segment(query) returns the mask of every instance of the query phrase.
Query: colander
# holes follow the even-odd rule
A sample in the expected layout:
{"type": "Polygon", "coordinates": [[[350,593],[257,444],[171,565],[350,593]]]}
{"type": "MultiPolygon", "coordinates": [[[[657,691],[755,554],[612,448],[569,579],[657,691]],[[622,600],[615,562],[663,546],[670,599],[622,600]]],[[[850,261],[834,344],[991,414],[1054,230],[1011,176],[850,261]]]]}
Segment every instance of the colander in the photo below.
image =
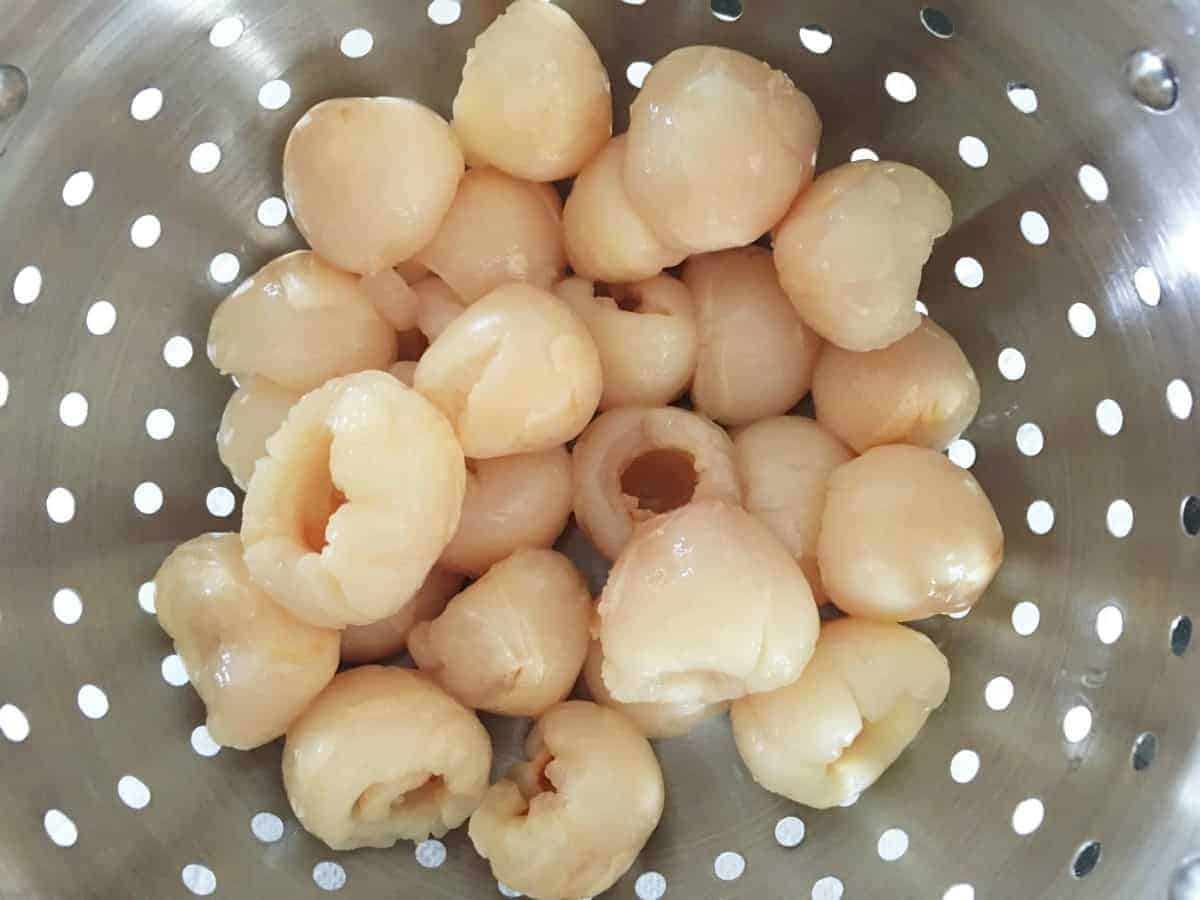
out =
{"type": "MultiPolygon", "coordinates": [[[[1200,594],[1200,477],[1192,389],[1197,383],[1200,128],[1189,77],[1200,60],[1196,0],[943,0],[940,10],[902,0],[562,0],[595,42],[611,71],[618,130],[647,66],[678,45],[709,42],[743,49],[789,72],[823,114],[822,168],[873,154],[923,167],[952,195],[956,227],[937,245],[922,282],[922,303],[962,344],[983,382],[980,417],[949,452],[985,486],[1007,531],[1007,561],[983,603],[963,619],[920,624],[952,661],[951,697],[900,761],[854,805],[817,813],[761,791],[740,763],[724,719],[657,746],[669,787],[664,823],[611,897],[972,900],[1200,897],[1200,761],[1197,651],[1188,651],[1200,594]]],[[[19,898],[325,897],[488,898],[504,893],[461,832],[417,845],[335,855],[297,826],[280,785],[278,744],[245,754],[215,746],[202,724],[205,714],[155,617],[151,577],[170,548],[202,531],[237,529],[239,498],[217,457],[213,433],[232,386],[204,361],[205,330],[215,305],[243,275],[301,243],[281,199],[280,160],[287,131],[307,107],[330,96],[395,94],[414,97],[448,115],[465,52],[504,0],[89,0],[0,0],[0,645],[0,897],[19,898]]],[[[501,770],[517,758],[527,723],[488,717],[501,770]]]]}

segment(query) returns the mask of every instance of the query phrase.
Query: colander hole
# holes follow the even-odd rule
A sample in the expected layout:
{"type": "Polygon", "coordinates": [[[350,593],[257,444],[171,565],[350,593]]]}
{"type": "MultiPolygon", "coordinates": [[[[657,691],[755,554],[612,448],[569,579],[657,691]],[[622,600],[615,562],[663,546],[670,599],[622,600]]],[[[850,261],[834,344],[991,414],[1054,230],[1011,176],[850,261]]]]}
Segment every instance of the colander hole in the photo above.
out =
{"type": "Polygon", "coordinates": [[[1191,494],[1182,501],[1180,515],[1182,528],[1187,535],[1194,536],[1200,534],[1200,497],[1191,494]]]}
{"type": "Polygon", "coordinates": [[[972,885],[964,883],[960,883],[954,885],[947,889],[943,896],[942,900],[975,900],[975,892],[972,885]]]}
{"type": "Polygon", "coordinates": [[[1030,601],[1022,601],[1014,606],[1011,618],[1012,627],[1017,634],[1023,637],[1027,637],[1035,633],[1040,623],[1040,609],[1036,604],[1030,601]]]}
{"type": "Polygon", "coordinates": [[[163,658],[160,667],[161,674],[165,682],[174,687],[182,687],[188,683],[188,676],[183,662],[179,656],[173,653],[163,658]]]}
{"type": "Polygon", "coordinates": [[[1034,534],[1044,535],[1050,532],[1054,526],[1055,514],[1053,507],[1047,501],[1039,499],[1030,504],[1026,512],[1027,525],[1034,534]]]}
{"type": "Polygon", "coordinates": [[[626,77],[629,84],[634,87],[640,89],[643,85],[645,78],[649,73],[652,67],[651,63],[644,61],[634,61],[629,64],[626,69],[626,77]]]}
{"type": "Polygon", "coordinates": [[[641,6],[645,4],[646,0],[621,0],[624,4],[634,6],[641,6]]]}
{"type": "Polygon", "coordinates": [[[1020,802],[1015,808],[1012,817],[1012,828],[1018,835],[1027,836],[1031,834],[1040,827],[1044,819],[1045,811],[1044,804],[1038,798],[1030,798],[1020,802]]]}
{"type": "Polygon", "coordinates": [[[158,441],[169,439],[174,434],[175,422],[173,414],[166,409],[156,408],[147,414],[145,425],[148,436],[152,439],[158,441]]]}
{"type": "Polygon", "coordinates": [[[946,614],[950,619],[959,620],[966,618],[971,613],[971,608],[967,606],[967,608],[953,612],[950,612],[946,614]]]}
{"type": "Polygon", "coordinates": [[[1111,398],[1106,398],[1097,404],[1095,415],[1098,429],[1107,436],[1116,436],[1123,428],[1123,412],[1119,404],[1111,398]]]}
{"type": "Polygon", "coordinates": [[[915,81],[906,73],[896,71],[888,74],[885,78],[884,85],[886,93],[893,99],[902,103],[911,103],[916,99],[918,91],[915,81]]]}
{"type": "Polygon", "coordinates": [[[447,856],[447,851],[445,846],[440,840],[428,839],[417,844],[414,850],[415,860],[424,868],[431,869],[440,867],[445,863],[447,856]]]}
{"type": "Polygon", "coordinates": [[[947,449],[948,458],[956,465],[964,469],[970,469],[975,463],[977,456],[976,448],[972,442],[962,437],[952,442],[947,449]]]}
{"type": "Polygon", "coordinates": [[[1047,221],[1041,213],[1032,210],[1028,210],[1022,213],[1019,222],[1019,227],[1022,235],[1028,243],[1037,246],[1045,245],[1048,241],[1050,236],[1050,229],[1047,221]]]}
{"type": "Polygon", "coordinates": [[[208,758],[214,757],[221,751],[221,746],[213,740],[206,726],[202,724],[194,728],[190,736],[190,742],[193,749],[200,756],[208,758]]]}
{"type": "Polygon", "coordinates": [[[1181,379],[1174,379],[1166,386],[1166,398],[1169,410],[1177,419],[1185,420],[1190,417],[1193,406],[1193,397],[1189,385],[1181,379]]]}
{"type": "Polygon", "coordinates": [[[997,363],[1000,373],[1006,380],[1013,381],[1019,380],[1026,374],[1026,363],[1024,355],[1017,349],[1009,347],[1001,350],[997,359],[997,363]]]}
{"type": "Polygon", "coordinates": [[[240,18],[233,16],[219,19],[213,26],[209,34],[209,40],[211,45],[217,48],[227,48],[239,40],[245,29],[244,24],[240,18]]]}
{"type": "Polygon", "coordinates": [[[137,592],[137,602],[139,607],[146,613],[152,615],[156,614],[156,587],[153,581],[148,581],[140,585],[137,592]]]}
{"type": "Polygon", "coordinates": [[[240,262],[235,254],[228,252],[220,252],[212,259],[209,266],[209,274],[213,281],[219,284],[230,284],[237,278],[240,271],[240,262]]]}
{"type": "Polygon", "coordinates": [[[1083,705],[1078,705],[1068,710],[1064,716],[1062,724],[1063,735],[1069,743],[1078,743],[1086,739],[1091,732],[1093,721],[1093,715],[1090,709],[1083,705]]]}
{"type": "Polygon", "coordinates": [[[906,854],[909,847],[909,838],[907,833],[899,828],[890,828],[883,832],[877,842],[877,851],[880,858],[886,862],[892,862],[900,859],[906,854]]]}
{"type": "Polygon", "coordinates": [[[52,489],[47,495],[46,504],[47,513],[50,519],[57,524],[66,524],[74,518],[76,510],[76,502],[73,494],[67,489],[60,486],[52,489]]]}
{"type": "Polygon", "coordinates": [[[14,279],[12,290],[14,299],[18,304],[27,305],[36,301],[40,295],[43,284],[43,278],[40,269],[34,265],[28,265],[19,270],[14,279]]]}
{"type": "Polygon", "coordinates": [[[69,427],[80,427],[87,421],[89,404],[85,396],[78,392],[70,392],[61,399],[59,406],[59,416],[62,423],[69,427]]]}
{"type": "Polygon", "coordinates": [[[969,135],[960,139],[958,150],[961,160],[970,167],[978,169],[986,166],[989,160],[989,151],[984,141],[977,137],[969,135]]]}
{"type": "Polygon", "coordinates": [[[65,205],[69,207],[78,207],[84,205],[91,196],[94,188],[94,177],[89,171],[77,171],[68,177],[62,189],[62,198],[65,205]]]}
{"type": "Polygon", "coordinates": [[[52,610],[55,617],[59,622],[68,625],[76,624],[80,620],[83,610],[82,601],[77,592],[68,588],[63,588],[55,592],[52,599],[52,610]]]}
{"type": "Polygon", "coordinates": [[[1005,676],[997,676],[989,680],[985,688],[985,701],[988,707],[995,711],[1004,711],[1011,705],[1014,695],[1014,686],[1011,680],[1005,676]]]}
{"type": "Polygon", "coordinates": [[[1127,537],[1133,529],[1134,519],[1133,507],[1125,499],[1117,499],[1110,504],[1106,513],[1106,525],[1109,532],[1112,536],[1121,539],[1127,537]]]}
{"type": "Polygon", "coordinates": [[[710,0],[710,9],[714,17],[721,21],[728,22],[738,21],[743,13],[743,9],[741,0],[710,0]]]}
{"type": "Polygon", "coordinates": [[[29,82],[28,77],[23,70],[14,65],[8,64],[0,64],[0,122],[4,122],[13,118],[22,110],[28,98],[29,92],[29,82]]]}
{"type": "Polygon", "coordinates": [[[43,821],[45,831],[52,842],[60,847],[67,848],[71,847],[78,841],[78,830],[73,820],[60,810],[52,808],[45,813],[43,821]]]}
{"type": "Polygon", "coordinates": [[[163,106],[164,98],[161,90],[154,87],[148,87],[139,91],[133,98],[130,105],[130,114],[136,121],[148,121],[157,116],[163,106]]]}
{"type": "Polygon", "coordinates": [[[256,839],[265,844],[277,843],[282,837],[284,832],[284,824],[281,818],[273,813],[262,811],[257,813],[252,817],[250,826],[252,834],[256,839]]]}
{"type": "Polygon", "coordinates": [[[206,506],[210,514],[216,517],[223,518],[230,516],[234,511],[236,504],[235,494],[226,487],[218,486],[210,490],[206,496],[206,506]]]}
{"type": "Polygon", "coordinates": [[[181,874],[181,879],[185,887],[193,894],[199,896],[207,896],[213,894],[217,884],[216,877],[211,869],[201,864],[192,863],[183,867],[181,874]]]}
{"type": "Polygon", "coordinates": [[[140,215],[130,226],[130,241],[137,247],[141,249],[147,249],[154,246],[160,238],[162,230],[161,223],[157,217],[151,214],[140,215]]]}
{"type": "Polygon", "coordinates": [[[435,24],[441,26],[451,25],[458,21],[461,16],[461,4],[456,0],[431,0],[427,8],[428,18],[435,24]]]}
{"type": "Polygon", "coordinates": [[[263,84],[258,93],[258,102],[261,107],[267,110],[274,111],[283,108],[289,101],[291,97],[291,87],[286,81],[279,79],[273,79],[263,84]]]}
{"type": "Polygon", "coordinates": [[[1152,765],[1157,754],[1158,742],[1156,735],[1151,732],[1144,732],[1135,739],[1131,754],[1131,766],[1136,771],[1144,771],[1152,765]]]}
{"type": "Polygon", "coordinates": [[[915,310],[922,315],[929,316],[929,311],[927,305],[922,300],[918,299],[915,302],[915,310]]]}
{"type": "Polygon", "coordinates": [[[1156,51],[1148,50],[1138,50],[1130,56],[1124,68],[1131,93],[1143,106],[1155,112],[1167,112],[1177,104],[1179,90],[1178,79],[1173,66],[1169,60],[1156,51]]]}
{"type": "Polygon", "coordinates": [[[117,317],[116,309],[111,302],[104,300],[98,300],[89,307],[85,319],[85,326],[92,335],[103,336],[111,332],[115,325],[117,317]]]}
{"type": "Polygon", "coordinates": [[[7,404],[9,393],[9,381],[6,375],[2,372],[0,372],[0,408],[3,408],[7,404]]]}
{"type": "Polygon", "coordinates": [[[59,405],[59,416],[62,423],[69,427],[79,427],[85,423],[88,415],[88,403],[85,397],[77,392],[70,392],[63,397],[59,405]]]}
{"type": "Polygon", "coordinates": [[[1105,202],[1109,195],[1109,186],[1107,180],[1102,171],[1092,164],[1083,164],[1078,171],[1077,177],[1080,188],[1087,197],[1094,202],[1099,203],[1105,202]]]}
{"type": "Polygon", "coordinates": [[[519,898],[523,896],[521,892],[513,890],[503,883],[497,882],[497,889],[501,895],[510,898],[519,898]]]}
{"type": "Polygon", "coordinates": [[[367,56],[373,48],[374,40],[371,32],[363,28],[355,28],[345,33],[341,39],[339,46],[341,51],[347,58],[358,59],[367,56]]]}
{"type": "Polygon", "coordinates": [[[958,259],[955,264],[954,269],[956,278],[961,285],[968,288],[978,288],[984,282],[984,270],[979,260],[973,257],[966,256],[958,259]]]}
{"type": "Polygon", "coordinates": [[[835,876],[824,876],[814,883],[810,896],[812,900],[842,900],[844,893],[844,886],[841,880],[835,876]]]}
{"type": "Polygon", "coordinates": [[[797,817],[789,816],[780,819],[776,824],[774,834],[776,842],[782,847],[790,849],[798,846],[803,842],[806,832],[805,823],[797,817]]]}
{"type": "Polygon", "coordinates": [[[861,161],[879,161],[880,158],[874,150],[868,147],[863,147],[854,150],[851,154],[850,160],[854,162],[861,161]]]}
{"type": "Polygon", "coordinates": [[[1124,619],[1122,611],[1116,606],[1111,604],[1102,608],[1097,614],[1095,626],[1097,637],[1103,645],[1112,645],[1120,639],[1124,628],[1124,619]]]}
{"type": "Polygon", "coordinates": [[[21,709],[10,703],[0,704],[0,733],[8,740],[15,743],[20,743],[28,738],[30,731],[29,720],[21,709]]]}
{"type": "Polygon", "coordinates": [[[934,36],[943,39],[950,39],[954,33],[954,27],[953,22],[945,12],[939,9],[931,7],[923,7],[920,12],[920,21],[928,32],[934,36]]]}
{"type": "Polygon", "coordinates": [[[1037,456],[1044,448],[1044,435],[1037,423],[1027,422],[1018,427],[1016,434],[1016,442],[1019,452],[1025,456],[1030,457],[1037,456]]]}
{"type": "Polygon", "coordinates": [[[714,860],[713,868],[715,876],[722,881],[734,881],[741,877],[744,872],[746,865],[744,857],[739,853],[732,851],[723,851],[714,860]]]}
{"type": "Polygon", "coordinates": [[[1072,875],[1076,878],[1083,878],[1090,874],[1100,862],[1102,855],[1102,845],[1096,841],[1089,841],[1079,848],[1072,862],[1072,875]]]}
{"type": "Polygon", "coordinates": [[[640,900],[661,900],[667,893],[667,880],[660,872],[650,871],[642,874],[637,878],[634,888],[636,897],[640,900]]]}
{"type": "Polygon", "coordinates": [[[808,51],[818,55],[823,55],[829,52],[833,43],[832,35],[823,27],[816,25],[810,25],[799,29],[798,35],[802,45],[808,51]]]}
{"type": "Polygon", "coordinates": [[[144,612],[150,615],[156,615],[156,587],[154,581],[148,581],[139,586],[137,593],[137,602],[140,609],[144,612]]]}
{"type": "Polygon", "coordinates": [[[1176,618],[1172,623],[1170,630],[1170,646],[1172,654],[1180,658],[1188,651],[1192,637],[1192,622],[1189,616],[1184,615],[1176,618]]]}
{"type": "Polygon", "coordinates": [[[1067,316],[1069,325],[1074,333],[1081,338],[1090,338],[1095,334],[1097,326],[1097,320],[1094,312],[1088,304],[1081,302],[1076,302],[1068,308],[1067,316]]]}
{"type": "Polygon", "coordinates": [[[168,339],[164,344],[163,357],[168,366],[175,368],[181,368],[187,366],[191,361],[194,354],[191,342],[184,336],[177,335],[168,339]]]}
{"type": "Polygon", "coordinates": [[[146,808],[151,800],[151,792],[145,783],[135,776],[127,774],[120,778],[117,784],[117,793],[120,800],[130,809],[139,810],[146,808]]]}
{"type": "Polygon", "coordinates": [[[323,890],[332,892],[341,890],[346,884],[347,876],[343,867],[335,861],[326,860],[317,863],[312,870],[312,878],[315,884],[323,890]]]}
{"type": "Polygon", "coordinates": [[[1032,114],[1038,110],[1038,98],[1033,88],[1026,83],[1017,81],[1009,81],[1006,86],[1006,92],[1009,100],[1016,109],[1025,114],[1032,114]]]}
{"type": "Polygon", "coordinates": [[[257,208],[257,219],[260,224],[266,227],[278,227],[286,220],[288,212],[286,204],[281,198],[273,196],[262,201],[257,208]]]}
{"type": "Polygon", "coordinates": [[[133,502],[136,509],[144,515],[152,515],[158,512],[163,504],[163,494],[161,488],[153,482],[146,481],[136,486],[133,493],[133,502]]]}
{"type": "Polygon", "coordinates": [[[207,141],[196,145],[192,150],[189,157],[190,168],[195,172],[201,174],[207,174],[212,172],[219,166],[222,156],[220,147],[215,142],[207,141]]]}
{"type": "Polygon", "coordinates": [[[1135,272],[1133,278],[1136,292],[1140,300],[1148,306],[1157,306],[1161,299],[1161,285],[1155,272],[1147,266],[1141,266],[1135,272]]]}

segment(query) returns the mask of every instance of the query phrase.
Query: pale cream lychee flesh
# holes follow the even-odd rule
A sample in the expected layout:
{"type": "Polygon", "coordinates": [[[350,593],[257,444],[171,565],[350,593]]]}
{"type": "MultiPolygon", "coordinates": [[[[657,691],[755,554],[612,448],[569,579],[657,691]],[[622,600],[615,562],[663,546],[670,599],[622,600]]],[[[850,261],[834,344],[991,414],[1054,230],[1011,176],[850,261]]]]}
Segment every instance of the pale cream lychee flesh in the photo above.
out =
{"type": "Polygon", "coordinates": [[[461,83],[453,104],[454,129],[472,165],[486,164],[531,181],[549,182],[575,175],[610,137],[612,128],[611,88],[606,70],[590,40],[566,11],[555,5],[537,0],[516,0],[477,37],[466,58],[461,83]]]}
{"type": "Polygon", "coordinates": [[[598,406],[603,384],[597,346],[583,322],[556,296],[526,283],[509,283],[472,304],[443,330],[422,356],[416,372],[415,388],[428,398],[450,419],[466,456],[479,459],[550,449],[576,437],[585,427],[598,406]]]}
{"type": "Polygon", "coordinates": [[[464,170],[463,155],[448,123],[432,110],[411,100],[391,97],[352,97],[326,100],[312,107],[299,119],[286,140],[283,159],[283,189],[294,222],[313,250],[343,270],[368,276],[405,262],[433,238],[453,199],[464,170]]]}
{"type": "Polygon", "coordinates": [[[887,443],[902,443],[942,450],[961,434],[974,418],[980,403],[980,387],[973,369],[955,339],[929,318],[924,318],[915,330],[882,350],[858,353],[830,345],[820,356],[813,376],[813,399],[818,420],[858,452],[887,443]]]}
{"type": "Polygon", "coordinates": [[[738,431],[734,439],[735,456],[744,491],[745,508],[762,520],[785,545],[803,570],[818,603],[828,600],[820,574],[817,559],[817,548],[829,477],[837,467],[853,458],[853,453],[840,441],[814,420],[798,416],[784,416],[762,420],[738,431]]]}
{"type": "Polygon", "coordinates": [[[574,278],[560,284],[555,290],[584,321],[596,342],[603,372],[603,391],[600,402],[601,411],[624,406],[662,406],[677,400],[686,390],[693,377],[700,348],[694,307],[687,286],[671,276],[659,275],[646,280],[625,285],[607,286],[609,296],[595,296],[591,283],[574,278]]]}
{"type": "Polygon", "coordinates": [[[628,718],[610,709],[582,701],[570,701],[551,708],[536,723],[525,744],[526,759],[490,788],[471,820],[468,833],[477,852],[489,862],[494,876],[508,887],[532,897],[559,900],[597,896],[613,885],[631,866],[661,819],[665,797],[662,771],[649,743],[628,718]]]}
{"type": "Polygon", "coordinates": [[[576,442],[573,453],[574,479],[574,509],[576,521],[599,551],[610,559],[616,559],[639,523],[695,500],[717,498],[740,504],[742,493],[731,442],[724,431],[702,416],[674,407],[626,407],[607,411],[594,420],[576,442]]]}
{"type": "Polygon", "coordinates": [[[242,559],[242,544],[237,534],[206,534],[179,545],[165,560],[154,579],[156,616],[164,630],[171,636],[191,683],[207,707],[207,730],[216,743],[248,750],[280,737],[335,675],[338,656],[338,631],[306,624],[277,604],[252,580],[242,559]]]}
{"type": "Polygon", "coordinates": [[[522,549],[491,567],[481,578],[451,600],[445,611],[432,621],[417,624],[408,637],[409,650],[417,664],[454,697],[469,707],[502,714],[536,716],[567,697],[578,676],[586,656],[593,606],[586,582],[570,560],[550,549],[522,549]]]}
{"type": "Polygon", "coordinates": [[[572,459],[565,447],[560,446],[548,450],[467,462],[467,486],[458,530],[443,552],[438,565],[476,578],[520,548],[550,547],[566,527],[572,504],[572,459]]]}
{"type": "Polygon", "coordinates": [[[824,341],[801,320],[780,287],[769,251],[754,246],[691,257],[683,267],[683,277],[695,305],[698,327],[699,349],[691,394],[696,409],[724,425],[737,426],[786,413],[809,392],[814,367],[824,341]]]}
{"type": "Polygon", "coordinates": [[[274,599],[305,621],[334,628],[368,624],[395,614],[417,591],[457,528],[465,489],[465,462],[449,423],[429,402],[386,372],[366,372],[331,381],[296,404],[279,430],[267,441],[267,455],[257,463],[244,503],[242,533],[249,571],[274,599]]]}
{"type": "Polygon", "coordinates": [[[655,62],[631,108],[623,181],[629,200],[660,241],[671,248],[693,254],[745,246],[771,230],[783,217],[798,194],[812,179],[822,124],[809,98],[783,73],[739,51],[711,46],[679,48],[655,62]]]}
{"type": "Polygon", "coordinates": [[[853,162],[823,173],[799,199],[774,232],[774,258],[781,284],[802,318],[827,341],[849,350],[864,351],[884,348],[914,330],[922,320],[915,307],[923,266],[929,257],[934,240],[949,229],[952,217],[951,203],[942,189],[920,170],[897,162],[853,162]]]}
{"type": "Polygon", "coordinates": [[[475,714],[457,702],[421,673],[398,667],[364,666],[339,673],[288,731],[282,758],[283,783],[290,805],[304,828],[334,850],[393,846],[397,840],[421,841],[430,836],[440,837],[463,823],[475,811],[487,790],[492,754],[491,740],[475,714]]]}
{"type": "Polygon", "coordinates": [[[934,450],[902,445],[888,445],[874,448],[835,469],[830,477],[818,543],[818,559],[823,583],[832,602],[849,615],[889,621],[906,621],[967,610],[978,601],[1000,566],[1005,536],[990,502],[973,475],[934,450]]]}
{"type": "Polygon", "coordinates": [[[240,376],[258,375],[288,389],[303,393],[320,386],[331,378],[365,370],[386,368],[397,359],[396,331],[361,290],[358,278],[336,269],[310,251],[295,251],[272,260],[223,300],[214,313],[209,329],[207,349],[209,359],[222,373],[240,376]]]}
{"type": "Polygon", "coordinates": [[[922,728],[931,712],[942,704],[948,692],[950,675],[947,660],[927,637],[902,625],[844,618],[824,624],[813,658],[797,682],[778,690],[750,695],[732,703],[731,720],[738,751],[754,779],[767,790],[820,810],[853,801],[891,766],[922,728]]]}
{"type": "Polygon", "coordinates": [[[563,240],[561,200],[552,186],[519,179],[495,169],[471,169],[461,181],[455,199],[432,241],[417,254],[417,259],[439,276],[466,305],[506,283],[519,280],[548,290],[561,277],[567,264],[563,240]]]}
{"type": "Polygon", "coordinates": [[[811,590],[798,564],[766,525],[740,507],[718,500],[696,501],[641,524],[612,567],[598,607],[598,633],[604,656],[601,675],[612,696],[623,702],[715,703],[785,686],[799,677],[810,657],[817,639],[818,617],[811,590]]]}

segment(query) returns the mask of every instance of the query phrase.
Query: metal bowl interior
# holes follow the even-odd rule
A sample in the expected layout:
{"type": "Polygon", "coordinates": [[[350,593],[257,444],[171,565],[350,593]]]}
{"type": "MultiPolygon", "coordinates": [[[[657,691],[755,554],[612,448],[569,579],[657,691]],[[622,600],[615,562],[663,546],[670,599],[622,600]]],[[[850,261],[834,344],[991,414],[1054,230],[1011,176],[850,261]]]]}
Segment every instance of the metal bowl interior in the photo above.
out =
{"type": "MultiPolygon", "coordinates": [[[[758,790],[738,760],[725,720],[657,746],[668,778],[668,814],[643,855],[611,897],[837,898],[1200,897],[1192,869],[1176,867],[1198,846],[1196,653],[1187,648],[1200,600],[1198,417],[1192,415],[1200,259],[1199,118],[1186,90],[1197,61],[1193,3],[945,1],[937,15],[913,0],[712,0],[628,0],[562,0],[590,34],[610,68],[620,129],[642,64],[690,42],[737,46],[789,71],[825,119],[822,168],[868,152],[923,167],[952,195],[957,221],[928,264],[920,298],[971,357],[984,387],[981,415],[952,453],[986,486],[1008,534],[1007,562],[982,605],[965,618],[923,623],[953,664],[951,697],[899,763],[853,807],[816,813],[758,790]]],[[[499,888],[460,831],[438,844],[334,855],[298,827],[281,792],[277,744],[243,754],[206,743],[201,705],[181,681],[146,584],[171,546],[200,532],[236,528],[238,500],[216,454],[212,435],[231,386],[203,360],[208,317],[235,280],[301,242],[279,202],[281,148],[291,125],[310,104],[333,95],[411,95],[448,114],[466,48],[503,5],[499,0],[370,0],[316,5],[295,0],[55,3],[15,0],[0,40],[0,386],[0,806],[0,895],[8,897],[317,897],[332,889],[352,897],[490,898],[499,888]]],[[[491,718],[500,768],[516,757],[525,724],[491,718]]]]}

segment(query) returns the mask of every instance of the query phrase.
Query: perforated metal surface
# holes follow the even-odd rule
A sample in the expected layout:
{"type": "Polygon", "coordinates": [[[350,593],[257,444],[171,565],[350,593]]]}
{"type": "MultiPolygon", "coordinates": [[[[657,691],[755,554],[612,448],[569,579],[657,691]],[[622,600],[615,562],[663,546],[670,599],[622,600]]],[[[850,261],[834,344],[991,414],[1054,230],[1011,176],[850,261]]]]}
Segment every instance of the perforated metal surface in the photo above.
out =
{"type": "MultiPolygon", "coordinates": [[[[983,604],[963,620],[923,624],[953,663],[951,698],[895,768],[853,807],[813,813],[758,790],[739,763],[724,720],[657,746],[668,778],[668,813],[644,855],[611,896],[707,898],[1071,898],[1196,897],[1196,879],[1173,869],[1200,846],[1197,650],[1187,651],[1177,617],[1200,613],[1200,546],[1182,522],[1185,498],[1200,491],[1191,390],[1200,389],[1196,269],[1200,266],[1199,118],[1187,88],[1197,73],[1194,2],[946,2],[940,19],[907,0],[750,0],[734,22],[713,17],[707,0],[565,0],[611,66],[619,129],[632,94],[625,68],[691,42],[738,46],[787,70],[814,99],[825,121],[822,168],[862,148],[923,167],[950,192],[957,220],[928,265],[921,295],[931,314],[959,339],[983,381],[982,413],[952,455],[972,468],[993,499],[1008,536],[1007,562],[983,604]],[[1180,78],[1178,105],[1164,116],[1138,104],[1129,79],[1149,70],[1138,96],[1162,98],[1161,67],[1127,68],[1131,52],[1161,50],[1180,78]]],[[[230,387],[203,360],[208,316],[233,281],[300,241],[289,221],[278,224],[279,159],[287,130],[309,104],[334,95],[410,95],[447,114],[465,49],[503,3],[467,0],[452,24],[434,24],[422,0],[153,2],[9,0],[0,7],[0,61],[28,74],[28,104],[13,117],[20,80],[4,69],[0,135],[0,691],[0,896],[11,897],[307,897],[335,887],[348,897],[490,898],[499,890],[460,832],[440,844],[333,855],[294,823],[279,783],[277,747],[207,755],[200,703],[181,681],[144,585],[173,544],[203,531],[236,528],[226,478],[212,436],[230,387]],[[280,78],[291,92],[277,110],[260,106],[261,88],[280,78]]],[[[524,726],[491,719],[501,768],[514,758],[524,726]]],[[[456,3],[436,0],[435,18],[454,19],[456,3]]],[[[741,4],[719,3],[728,20],[741,4]]]]}

